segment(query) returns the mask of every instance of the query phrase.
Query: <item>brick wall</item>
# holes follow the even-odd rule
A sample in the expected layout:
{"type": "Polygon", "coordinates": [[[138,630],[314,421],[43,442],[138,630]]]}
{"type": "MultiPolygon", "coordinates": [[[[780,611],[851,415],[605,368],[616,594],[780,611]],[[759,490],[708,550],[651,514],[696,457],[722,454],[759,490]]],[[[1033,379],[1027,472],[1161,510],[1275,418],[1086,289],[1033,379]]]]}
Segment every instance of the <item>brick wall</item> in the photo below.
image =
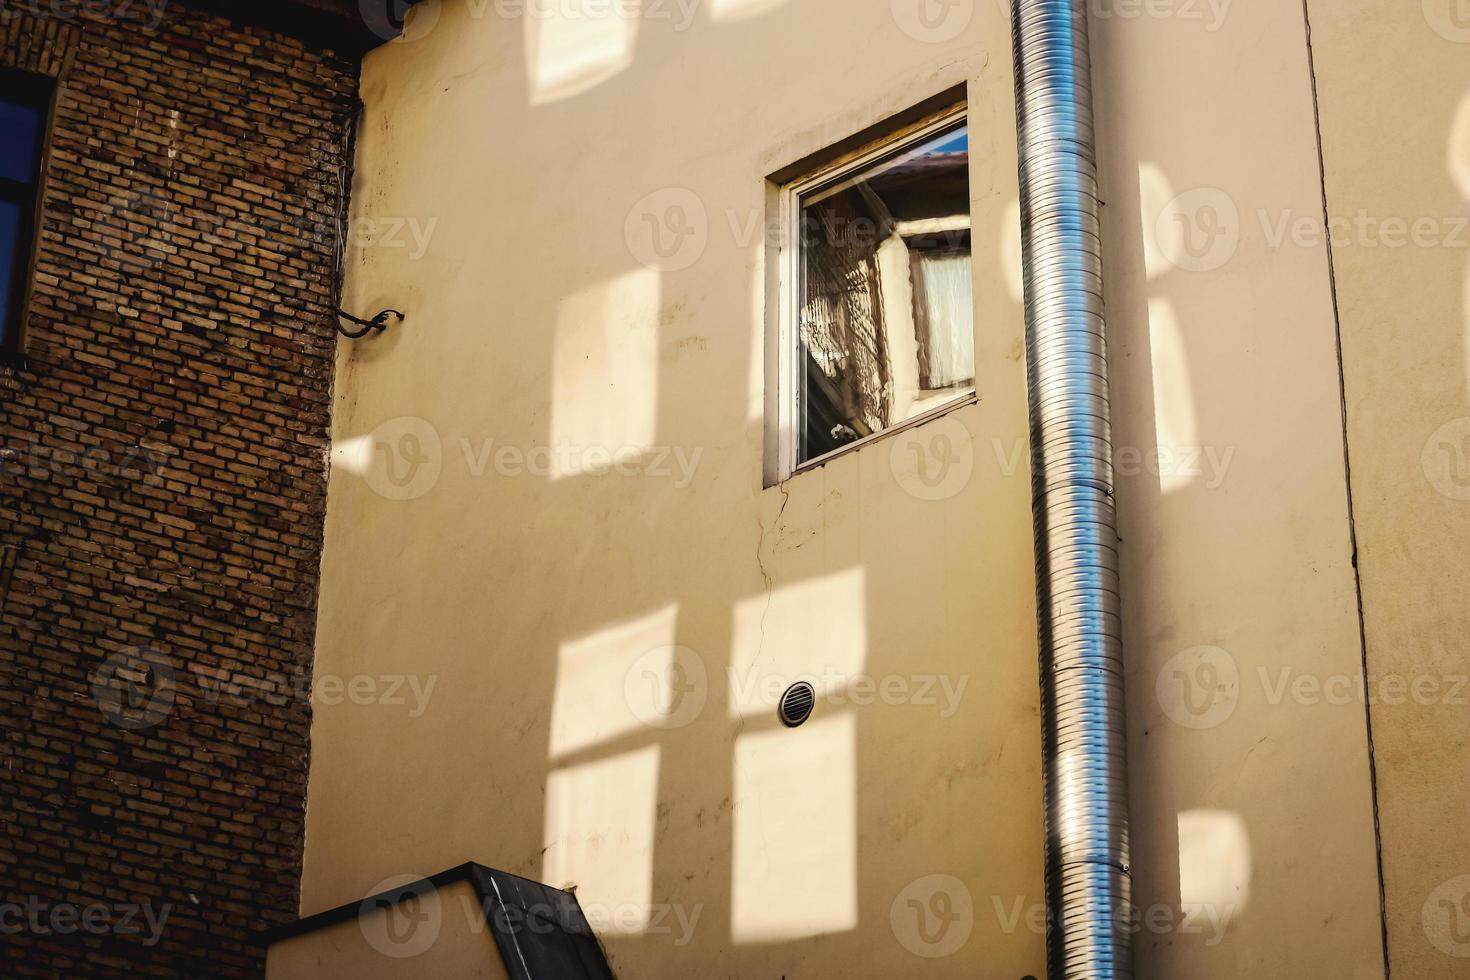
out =
{"type": "Polygon", "coordinates": [[[334,334],[329,318],[338,139],[356,87],[355,60],[170,3],[156,24],[153,4],[116,2],[108,16],[73,0],[0,0],[0,64],[50,74],[59,82],[24,366],[0,366],[0,944],[0,976],[226,976],[260,974],[263,955],[251,935],[297,914],[311,710],[304,689],[310,674],[323,513],[334,334]]]}

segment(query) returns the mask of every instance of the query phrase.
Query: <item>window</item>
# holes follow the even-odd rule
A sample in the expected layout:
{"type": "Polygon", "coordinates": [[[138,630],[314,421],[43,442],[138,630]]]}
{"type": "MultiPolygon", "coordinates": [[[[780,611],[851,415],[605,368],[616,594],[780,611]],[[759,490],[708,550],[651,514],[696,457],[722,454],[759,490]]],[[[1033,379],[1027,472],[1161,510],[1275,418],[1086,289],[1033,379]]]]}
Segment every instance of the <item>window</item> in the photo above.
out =
{"type": "Polygon", "coordinates": [[[48,111],[51,99],[51,80],[29,73],[0,69],[0,353],[16,353],[20,351],[21,325],[27,292],[48,111]]]}
{"type": "Polygon", "coordinates": [[[975,390],[968,129],[963,109],[956,109],[897,135],[842,165],[822,170],[782,189],[789,248],[783,252],[781,354],[778,378],[780,477],[874,438],[972,400],[975,390]]]}

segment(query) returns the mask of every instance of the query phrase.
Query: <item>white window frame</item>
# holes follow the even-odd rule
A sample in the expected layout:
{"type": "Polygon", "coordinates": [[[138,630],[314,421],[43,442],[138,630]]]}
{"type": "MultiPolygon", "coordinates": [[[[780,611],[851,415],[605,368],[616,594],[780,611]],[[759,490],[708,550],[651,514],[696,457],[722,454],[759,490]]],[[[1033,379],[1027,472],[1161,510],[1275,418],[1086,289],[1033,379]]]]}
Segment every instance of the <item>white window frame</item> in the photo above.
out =
{"type": "MultiPolygon", "coordinates": [[[[964,393],[917,416],[854,441],[806,462],[798,462],[800,446],[801,396],[799,346],[801,250],[800,223],[802,197],[918,145],[945,130],[969,121],[968,104],[959,104],[914,126],[900,128],[858,155],[838,160],[783,186],[779,189],[782,236],[779,259],[776,386],[776,422],[777,482],[783,482],[800,473],[823,466],[832,460],[976,402],[977,392],[964,393]]],[[[973,193],[970,214],[973,223],[973,193]]]]}

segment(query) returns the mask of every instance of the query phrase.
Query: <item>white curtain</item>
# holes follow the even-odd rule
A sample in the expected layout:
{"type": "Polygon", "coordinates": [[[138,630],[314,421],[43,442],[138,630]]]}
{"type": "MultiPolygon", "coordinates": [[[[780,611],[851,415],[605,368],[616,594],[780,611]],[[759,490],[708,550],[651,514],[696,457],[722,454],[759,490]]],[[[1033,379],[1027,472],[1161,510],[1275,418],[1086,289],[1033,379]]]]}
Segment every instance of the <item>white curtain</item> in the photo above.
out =
{"type": "Polygon", "coordinates": [[[920,349],[922,385],[926,390],[936,390],[968,384],[974,381],[974,357],[972,261],[970,254],[957,252],[919,252],[914,256],[915,302],[915,323],[920,349]]]}

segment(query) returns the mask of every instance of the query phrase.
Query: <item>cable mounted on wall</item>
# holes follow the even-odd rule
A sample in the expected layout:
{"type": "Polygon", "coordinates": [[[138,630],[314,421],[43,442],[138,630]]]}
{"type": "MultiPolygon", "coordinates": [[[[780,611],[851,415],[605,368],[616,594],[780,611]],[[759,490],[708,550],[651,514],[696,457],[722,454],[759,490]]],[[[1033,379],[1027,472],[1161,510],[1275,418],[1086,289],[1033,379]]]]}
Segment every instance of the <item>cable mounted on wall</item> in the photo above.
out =
{"type": "Polygon", "coordinates": [[[340,129],[341,141],[337,172],[338,198],[334,244],[334,324],[338,333],[348,339],[359,339],[385,330],[391,318],[396,317],[400,323],[405,319],[405,314],[395,309],[385,309],[369,319],[363,319],[343,310],[342,295],[345,277],[345,241],[348,230],[348,200],[351,183],[353,153],[356,125],[362,109],[361,101],[355,98],[340,129]],[[343,320],[355,325],[355,329],[344,326],[343,320]]]}
{"type": "Polygon", "coordinates": [[[336,312],[337,320],[337,331],[344,337],[351,339],[359,339],[374,331],[379,332],[385,330],[390,317],[395,317],[401,322],[404,318],[404,313],[391,309],[382,311],[368,321],[352,315],[339,308],[336,312]],[[361,328],[354,331],[343,326],[342,320],[349,321],[361,328]]]}

